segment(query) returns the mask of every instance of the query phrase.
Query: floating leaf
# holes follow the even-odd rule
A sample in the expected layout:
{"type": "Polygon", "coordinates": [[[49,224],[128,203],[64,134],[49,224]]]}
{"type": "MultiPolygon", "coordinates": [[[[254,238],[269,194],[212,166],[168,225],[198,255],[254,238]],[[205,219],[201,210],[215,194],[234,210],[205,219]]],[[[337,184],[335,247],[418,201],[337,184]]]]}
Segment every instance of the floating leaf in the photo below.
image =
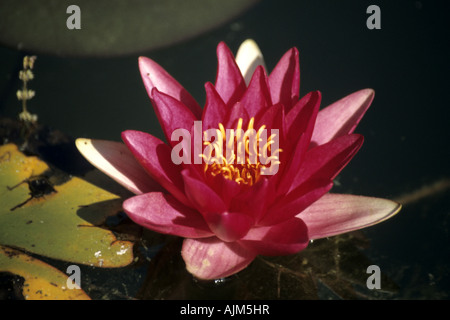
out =
{"type": "Polygon", "coordinates": [[[26,251],[56,259],[100,267],[119,267],[127,265],[133,261],[133,243],[129,241],[121,241],[109,230],[99,227],[104,224],[107,217],[117,215],[121,210],[121,199],[116,195],[106,191],[77,177],[72,177],[60,185],[52,185],[47,181],[45,175],[50,169],[44,162],[33,156],[28,157],[19,152],[16,145],[9,144],[0,147],[0,244],[22,249],[26,251]]]}
{"type": "Polygon", "coordinates": [[[24,282],[22,288],[22,293],[25,299],[30,300],[90,300],[89,296],[80,288],[69,289],[67,286],[68,275],[63,273],[55,268],[43,262],[17,250],[0,246],[0,272],[7,272],[18,275],[24,278],[24,282]]]}
{"type": "Polygon", "coordinates": [[[256,2],[256,0],[191,0],[187,1],[171,0],[131,0],[127,1],[115,0],[79,0],[75,2],[66,0],[2,0],[0,4],[0,42],[19,49],[23,49],[34,52],[40,52],[64,55],[78,55],[89,56],[125,54],[169,45],[194,36],[211,29],[229,20],[256,2]],[[66,25],[67,20],[72,21],[72,16],[76,12],[67,8],[71,5],[77,5],[79,9],[79,23],[80,29],[69,29],[66,25]]]}

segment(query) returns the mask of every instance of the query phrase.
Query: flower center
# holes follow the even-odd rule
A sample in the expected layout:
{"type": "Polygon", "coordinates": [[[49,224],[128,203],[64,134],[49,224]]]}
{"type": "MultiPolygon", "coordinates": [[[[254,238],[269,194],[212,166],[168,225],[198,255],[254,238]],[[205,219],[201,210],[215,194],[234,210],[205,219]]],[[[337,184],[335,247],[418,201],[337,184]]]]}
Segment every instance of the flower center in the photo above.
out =
{"type": "Polygon", "coordinates": [[[245,131],[242,129],[243,119],[239,118],[236,129],[225,129],[221,122],[218,129],[210,129],[203,132],[205,149],[201,157],[205,160],[204,169],[204,174],[214,177],[220,174],[227,179],[236,181],[237,183],[250,186],[256,183],[260,179],[261,175],[270,175],[274,174],[278,171],[279,159],[279,153],[283,151],[279,148],[278,129],[271,130],[271,134],[268,138],[264,124],[257,131],[253,127],[255,118],[251,118],[245,131]]]}

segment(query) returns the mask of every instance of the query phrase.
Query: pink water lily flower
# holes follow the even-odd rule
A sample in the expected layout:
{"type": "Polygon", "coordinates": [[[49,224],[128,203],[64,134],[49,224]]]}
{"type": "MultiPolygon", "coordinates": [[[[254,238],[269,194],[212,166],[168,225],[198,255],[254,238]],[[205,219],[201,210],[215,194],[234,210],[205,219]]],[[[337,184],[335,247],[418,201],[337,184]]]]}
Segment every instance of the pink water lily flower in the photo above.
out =
{"type": "Polygon", "coordinates": [[[367,89],[355,92],[320,110],[321,93],[316,91],[299,98],[300,75],[298,50],[294,48],[285,53],[272,72],[267,75],[261,53],[253,41],[247,40],[242,44],[235,58],[223,41],[217,48],[218,66],[215,84],[206,83],[206,102],[203,110],[186,90],[157,63],[145,57],[138,59],[142,78],[167,141],[163,141],[148,133],[130,130],[121,133],[124,143],[99,140],[77,139],[77,148],[95,166],[137,195],[124,201],[123,208],[130,218],[138,224],[157,232],[183,237],[182,256],[189,272],[200,279],[216,279],[231,275],[245,268],[259,255],[269,256],[294,254],[306,248],[310,240],[327,237],[370,226],[387,219],[400,210],[400,205],[390,200],[361,196],[329,193],[334,179],[360,148],[363,142],[363,136],[352,133],[375,96],[373,90],[367,89]],[[240,146],[245,149],[239,160],[239,133],[249,134],[256,131],[256,139],[240,146]],[[204,140],[207,132],[217,133],[214,139],[204,140]],[[257,156],[268,155],[251,162],[252,149],[257,156]],[[182,132],[185,136],[174,139],[174,132],[182,132]],[[209,155],[203,152],[209,147],[209,155]]]}

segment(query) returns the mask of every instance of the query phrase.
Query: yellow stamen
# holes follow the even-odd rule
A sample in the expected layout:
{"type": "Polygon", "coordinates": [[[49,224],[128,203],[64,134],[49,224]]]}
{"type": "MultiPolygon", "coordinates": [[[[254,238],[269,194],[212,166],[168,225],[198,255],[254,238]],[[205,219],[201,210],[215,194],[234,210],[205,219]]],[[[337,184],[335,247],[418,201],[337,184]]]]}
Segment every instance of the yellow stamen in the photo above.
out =
{"type": "Polygon", "coordinates": [[[220,174],[227,179],[235,181],[238,183],[250,186],[256,183],[261,178],[261,168],[270,168],[272,164],[280,165],[279,154],[283,149],[272,150],[272,146],[275,142],[277,134],[271,134],[269,138],[263,141],[267,135],[262,135],[267,126],[262,125],[256,132],[254,128],[254,118],[250,119],[247,125],[247,130],[242,130],[243,126],[243,119],[239,117],[235,130],[226,130],[222,123],[219,123],[216,134],[222,141],[205,142],[204,146],[214,149],[207,155],[199,155],[205,160],[204,169],[205,175],[214,177],[220,174]],[[261,163],[261,154],[264,155],[265,163],[261,163]],[[226,156],[220,153],[226,150],[226,156]],[[270,152],[270,157],[267,153],[270,152]]]}

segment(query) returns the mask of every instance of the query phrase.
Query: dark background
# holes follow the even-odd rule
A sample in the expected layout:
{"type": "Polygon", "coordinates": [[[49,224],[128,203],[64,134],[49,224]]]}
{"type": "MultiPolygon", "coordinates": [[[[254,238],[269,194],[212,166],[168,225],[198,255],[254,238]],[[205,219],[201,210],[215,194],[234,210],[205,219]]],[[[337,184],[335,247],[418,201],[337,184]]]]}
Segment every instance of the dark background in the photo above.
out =
{"type": "MultiPolygon", "coordinates": [[[[300,50],[301,96],[312,90],[322,91],[323,107],[354,91],[372,87],[376,92],[374,102],[356,131],[365,136],[365,143],[357,155],[339,177],[334,192],[345,192],[394,199],[404,202],[404,209],[389,221],[363,231],[372,242],[367,253],[382,270],[400,284],[400,290],[396,298],[429,299],[448,299],[450,290],[449,183],[449,82],[449,1],[278,1],[264,0],[222,26],[198,36],[166,48],[109,58],[63,57],[39,53],[34,70],[35,78],[29,85],[37,94],[28,105],[31,112],[39,114],[39,122],[61,130],[74,137],[119,140],[121,131],[128,129],[142,130],[163,137],[140,77],[137,61],[139,54],[151,57],[167,70],[188,89],[200,103],[204,103],[204,82],[215,80],[216,68],[215,50],[218,42],[224,40],[234,53],[244,39],[253,38],[262,49],[268,69],[272,69],[285,51],[294,46],[300,50]],[[377,4],[381,10],[381,30],[369,30],[366,26],[367,6],[377,4]]],[[[17,117],[21,107],[14,94],[21,86],[17,76],[24,52],[0,46],[0,117],[17,117]]]]}

